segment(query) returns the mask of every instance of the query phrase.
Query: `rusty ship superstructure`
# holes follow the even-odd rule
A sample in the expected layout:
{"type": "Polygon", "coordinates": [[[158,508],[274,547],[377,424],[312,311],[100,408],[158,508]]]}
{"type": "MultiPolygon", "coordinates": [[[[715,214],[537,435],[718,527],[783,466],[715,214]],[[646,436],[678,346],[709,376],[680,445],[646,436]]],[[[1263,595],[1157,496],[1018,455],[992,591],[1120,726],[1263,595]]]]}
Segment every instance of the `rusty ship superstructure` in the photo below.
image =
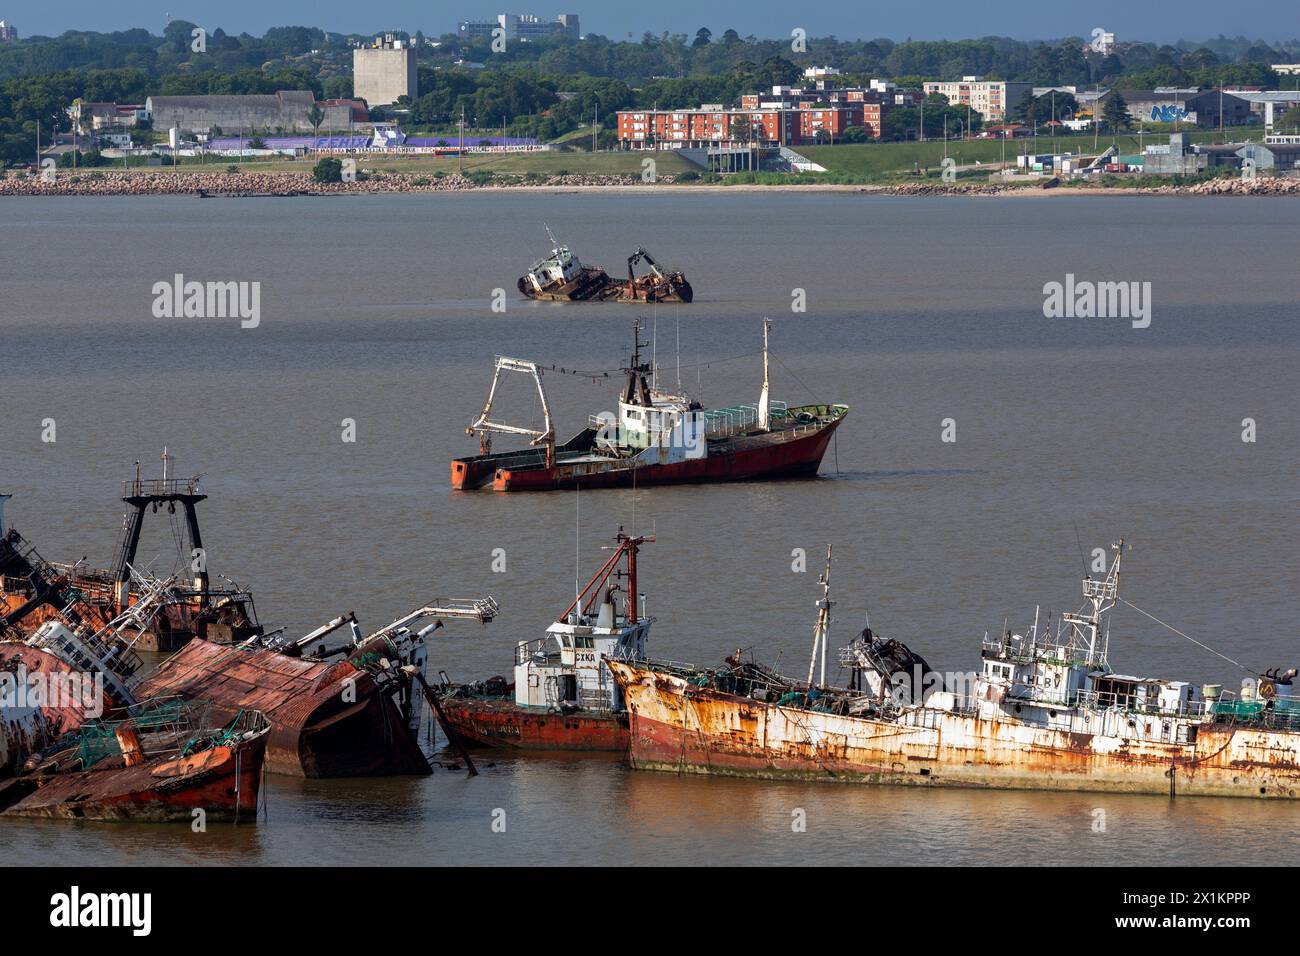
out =
{"type": "Polygon", "coordinates": [[[480,454],[451,461],[452,488],[469,491],[489,485],[494,491],[509,492],[815,477],[833,436],[849,410],[847,406],[816,404],[793,406],[770,399],[768,356],[768,322],[763,325],[763,381],[758,403],[708,409],[681,392],[658,387],[653,363],[642,362],[641,322],[635,324],[631,362],[623,371],[627,380],[617,399],[617,411],[590,416],[588,427],[568,441],[558,445],[544,386],[542,367],[529,361],[498,356],[491,388],[483,410],[466,432],[479,438],[480,454]],[[540,430],[497,421],[494,405],[503,373],[530,374],[538,391],[544,422],[540,430]],[[492,434],[529,438],[529,448],[492,453],[492,434]]]}
{"type": "Polygon", "coordinates": [[[690,303],[693,298],[693,289],[680,270],[665,270],[643,246],[627,258],[627,280],[616,280],[602,268],[584,265],[568,246],[561,244],[547,226],[546,231],[552,246],[550,255],[534,263],[525,274],[517,280],[517,289],[527,298],[551,301],[612,301],[630,303],[650,303],[661,302],[690,303]],[[638,263],[644,261],[649,270],[639,275],[635,271],[638,263]]]}
{"type": "Polygon", "coordinates": [[[172,456],[163,448],[161,478],[143,478],[137,461],[134,479],[122,482],[121,499],[127,507],[115,560],[110,568],[89,567],[83,562],[64,564],[45,561],[15,529],[0,527],[0,626],[29,632],[50,619],[64,619],[72,606],[79,617],[76,621],[98,629],[117,617],[139,598],[135,573],[142,532],[147,516],[161,513],[176,523],[173,532],[189,577],[171,582],[168,600],[135,641],[141,650],[172,652],[196,635],[218,643],[236,643],[262,632],[251,592],[232,583],[222,588],[211,583],[209,559],[200,530],[197,507],[208,496],[200,491],[200,475],[178,480],[171,473],[172,456]]]}
{"type": "Polygon", "coordinates": [[[453,740],[471,746],[537,750],[599,751],[625,753],[628,748],[628,717],[623,696],[606,663],[606,658],[641,659],[654,618],[643,614],[644,596],[638,590],[638,555],[641,545],[654,538],[626,534],[620,527],[611,556],[541,637],[517,643],[512,680],[497,676],[471,684],[445,684],[437,690],[445,730],[453,740]]]}
{"type": "Polygon", "coordinates": [[[1122,541],[1103,579],[1084,578],[1082,609],[1029,627],[1024,633],[984,639],[979,672],[946,682],[902,642],[881,639],[868,628],[840,654],[851,675],[847,687],[829,687],[823,678],[831,603],[826,576],[807,679],[789,678],[734,654],[718,669],[610,658],[607,664],[624,692],[630,716],[632,766],[644,769],[808,780],[987,788],[1095,791],[1294,799],[1300,792],[1300,700],[1291,694],[1296,669],[1267,671],[1244,679],[1239,694],[1214,685],[1116,674],[1109,665],[1109,613],[1118,599],[1122,541]],[[820,649],[823,677],[818,682],[814,665],[820,649]]]}

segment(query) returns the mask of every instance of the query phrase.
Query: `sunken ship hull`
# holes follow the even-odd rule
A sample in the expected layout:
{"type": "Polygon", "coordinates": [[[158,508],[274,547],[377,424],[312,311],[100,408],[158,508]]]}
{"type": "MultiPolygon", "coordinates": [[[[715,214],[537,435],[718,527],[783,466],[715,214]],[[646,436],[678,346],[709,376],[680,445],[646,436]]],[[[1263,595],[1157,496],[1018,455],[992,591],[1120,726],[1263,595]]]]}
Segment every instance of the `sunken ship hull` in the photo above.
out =
{"type": "Polygon", "coordinates": [[[264,724],[260,730],[246,733],[211,748],[178,755],[172,752],[128,760],[122,753],[102,759],[88,769],[57,769],[62,760],[82,761],[75,749],[55,757],[52,761],[0,786],[1,815],[76,820],[193,823],[199,810],[206,821],[238,821],[255,822],[268,733],[264,724]]]}
{"type": "Polygon", "coordinates": [[[48,775],[34,774],[11,779],[0,792],[0,806],[13,799],[1,815],[99,821],[170,822],[192,823],[199,809],[208,822],[238,821],[255,823],[268,735],[266,729],[250,738],[181,757],[166,756],[152,758],[132,767],[124,764],[121,757],[112,758],[113,766],[48,775]]]}
{"type": "Polygon", "coordinates": [[[220,646],[197,637],[160,666],[138,689],[140,699],[176,696],[210,702],[215,715],[231,719],[242,710],[256,709],[265,714],[271,725],[266,751],[266,767],[269,772],[308,778],[430,774],[431,769],[416,736],[390,691],[379,688],[370,674],[345,660],[332,663],[292,657],[271,649],[220,646]]]}
{"type": "Polygon", "coordinates": [[[511,698],[478,698],[445,696],[440,699],[446,732],[465,746],[507,749],[627,753],[630,741],[628,719],[626,713],[562,713],[520,706],[511,698]]]}
{"type": "Polygon", "coordinates": [[[692,287],[681,272],[677,272],[661,277],[650,273],[628,280],[614,280],[602,268],[583,266],[577,276],[567,281],[558,280],[536,289],[526,276],[518,279],[517,288],[525,297],[536,300],[573,302],[582,301],[611,301],[625,303],[648,303],[663,302],[690,303],[694,297],[692,287]]]}
{"type": "Polygon", "coordinates": [[[689,675],[675,668],[611,660],[607,662],[625,697],[631,716],[630,763],[640,769],[776,779],[997,789],[1084,791],[1295,799],[1300,793],[1300,726],[1287,730],[1243,726],[1230,722],[1204,723],[1174,742],[1151,739],[1161,729],[1159,714],[1143,729],[1115,726],[1125,715],[1098,709],[1070,727],[1046,728],[919,706],[891,719],[875,719],[784,706],[693,684],[689,675]]]}

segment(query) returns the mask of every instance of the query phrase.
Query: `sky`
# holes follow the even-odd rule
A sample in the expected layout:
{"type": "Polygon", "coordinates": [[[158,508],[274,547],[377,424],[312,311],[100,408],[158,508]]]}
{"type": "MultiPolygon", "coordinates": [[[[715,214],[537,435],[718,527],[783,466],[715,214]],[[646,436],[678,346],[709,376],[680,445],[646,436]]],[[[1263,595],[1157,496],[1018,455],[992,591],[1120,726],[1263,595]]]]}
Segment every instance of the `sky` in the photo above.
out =
{"type": "Polygon", "coordinates": [[[1294,0],[1258,0],[1250,4],[1231,4],[1218,0],[1184,0],[1168,4],[1140,3],[1133,0],[1061,0],[1038,4],[1015,0],[934,0],[897,4],[866,4],[859,0],[819,0],[803,4],[782,0],[663,0],[618,3],[565,0],[565,7],[549,6],[561,0],[516,0],[508,5],[477,0],[264,0],[224,0],[219,4],[182,0],[69,0],[55,4],[15,4],[0,0],[0,17],[16,27],[20,36],[56,35],[70,29],[109,31],[141,26],[159,34],[170,16],[214,29],[260,35],[270,26],[307,25],[344,33],[401,29],[433,35],[454,31],[460,19],[490,19],[500,12],[529,13],[548,19],[562,12],[579,14],[582,30],[620,39],[665,31],[690,34],[705,25],[716,35],[729,28],[762,38],[786,37],[798,26],[811,37],[833,35],[841,39],[953,39],[997,35],[1029,40],[1091,35],[1098,26],[1124,39],[1172,42],[1182,39],[1201,40],[1221,35],[1273,40],[1300,37],[1300,10],[1294,0]]]}

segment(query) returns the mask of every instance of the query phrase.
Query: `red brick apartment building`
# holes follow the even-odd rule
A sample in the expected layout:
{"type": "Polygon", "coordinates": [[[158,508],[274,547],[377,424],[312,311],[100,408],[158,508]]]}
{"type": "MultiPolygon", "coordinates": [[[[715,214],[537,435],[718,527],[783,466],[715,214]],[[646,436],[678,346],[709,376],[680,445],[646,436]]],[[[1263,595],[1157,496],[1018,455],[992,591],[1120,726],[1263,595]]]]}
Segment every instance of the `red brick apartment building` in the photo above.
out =
{"type": "Polygon", "coordinates": [[[880,139],[884,120],[891,108],[915,105],[921,99],[920,91],[900,90],[880,81],[873,81],[872,87],[843,89],[820,86],[814,89],[775,87],[769,95],[755,93],[743,95],[737,108],[707,103],[695,109],[620,111],[618,115],[618,138],[623,148],[689,148],[756,143],[760,145],[807,145],[838,140],[849,126],[863,126],[871,138],[880,139]]]}

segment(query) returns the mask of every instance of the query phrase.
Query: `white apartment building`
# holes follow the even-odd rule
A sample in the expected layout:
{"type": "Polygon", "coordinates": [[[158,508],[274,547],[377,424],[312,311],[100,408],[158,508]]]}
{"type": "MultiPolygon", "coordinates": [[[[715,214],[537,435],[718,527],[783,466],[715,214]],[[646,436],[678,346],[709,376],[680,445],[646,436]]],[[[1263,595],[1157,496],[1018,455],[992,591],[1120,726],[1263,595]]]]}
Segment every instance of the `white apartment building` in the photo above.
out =
{"type": "Polygon", "coordinates": [[[990,81],[980,76],[966,76],[957,82],[932,81],[924,83],[924,91],[927,96],[937,93],[945,95],[952,105],[970,106],[974,111],[979,112],[987,123],[1001,123],[1006,121],[1010,112],[1018,106],[1025,93],[1032,91],[1033,84],[1026,82],[990,81]]]}

